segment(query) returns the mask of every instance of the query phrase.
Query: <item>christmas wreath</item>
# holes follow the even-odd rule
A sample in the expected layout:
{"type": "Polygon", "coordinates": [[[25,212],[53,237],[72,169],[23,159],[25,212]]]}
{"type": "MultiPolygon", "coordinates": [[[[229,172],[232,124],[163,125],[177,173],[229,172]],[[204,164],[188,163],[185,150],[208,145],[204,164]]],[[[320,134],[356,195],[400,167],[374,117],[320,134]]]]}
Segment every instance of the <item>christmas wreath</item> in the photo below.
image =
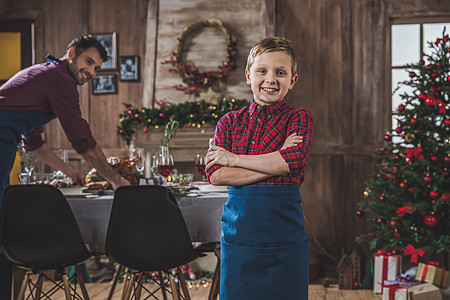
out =
{"type": "Polygon", "coordinates": [[[177,120],[180,128],[184,126],[199,128],[207,124],[216,125],[219,119],[228,112],[239,109],[249,104],[248,100],[242,99],[228,99],[224,98],[216,102],[215,104],[202,100],[191,102],[186,102],[178,104],[171,104],[167,102],[156,102],[160,105],[155,108],[146,107],[140,108],[134,108],[129,104],[124,103],[126,108],[119,116],[119,121],[117,127],[117,134],[129,145],[137,128],[141,128],[146,133],[150,127],[158,128],[165,125],[172,120],[177,120]]]}
{"type": "Polygon", "coordinates": [[[177,90],[189,90],[190,95],[194,93],[199,89],[205,89],[211,87],[214,83],[219,82],[226,83],[230,74],[235,70],[235,60],[237,56],[237,50],[234,42],[229,32],[220,20],[213,18],[212,19],[200,20],[193,22],[182,31],[178,37],[176,49],[169,60],[163,62],[163,64],[169,63],[172,64],[173,68],[169,69],[169,72],[176,72],[181,74],[182,82],[187,85],[182,85],[182,84],[174,86],[177,90]],[[196,67],[194,63],[190,64],[185,64],[182,59],[182,54],[186,38],[190,33],[199,28],[207,26],[214,27],[223,32],[226,38],[227,46],[227,53],[225,58],[216,71],[206,71],[202,72],[196,67]]]}

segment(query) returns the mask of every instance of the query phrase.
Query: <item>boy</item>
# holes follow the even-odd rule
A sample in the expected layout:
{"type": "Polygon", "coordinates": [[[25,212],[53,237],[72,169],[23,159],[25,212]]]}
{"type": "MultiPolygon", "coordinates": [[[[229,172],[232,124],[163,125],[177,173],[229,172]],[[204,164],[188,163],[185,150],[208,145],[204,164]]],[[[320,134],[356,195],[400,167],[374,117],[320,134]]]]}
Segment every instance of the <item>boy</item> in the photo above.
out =
{"type": "Polygon", "coordinates": [[[224,208],[222,219],[220,300],[259,299],[308,299],[308,277],[309,239],[304,228],[299,189],[304,178],[306,165],[310,155],[313,121],[309,111],[288,106],[284,98],[288,91],[293,88],[298,78],[295,54],[288,40],[276,37],[269,37],[258,42],[250,51],[245,72],[246,80],[253,92],[253,100],[250,105],[238,111],[230,112],[221,119],[217,125],[213,144],[208,151],[206,168],[209,181],[215,185],[229,185],[228,201],[224,208]]]}

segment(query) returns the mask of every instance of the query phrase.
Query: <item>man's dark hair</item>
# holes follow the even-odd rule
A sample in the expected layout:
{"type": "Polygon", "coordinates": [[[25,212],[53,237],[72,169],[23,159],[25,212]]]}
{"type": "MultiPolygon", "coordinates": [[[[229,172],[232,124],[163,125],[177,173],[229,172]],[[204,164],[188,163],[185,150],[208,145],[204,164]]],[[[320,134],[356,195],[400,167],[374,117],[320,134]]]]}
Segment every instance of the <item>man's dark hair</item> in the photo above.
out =
{"type": "Polygon", "coordinates": [[[73,48],[75,51],[76,56],[78,56],[89,49],[89,48],[94,47],[97,49],[103,62],[106,62],[108,59],[108,54],[106,50],[100,42],[92,36],[90,35],[86,35],[88,36],[81,36],[71,41],[67,47],[67,50],[71,48],[73,48]]]}

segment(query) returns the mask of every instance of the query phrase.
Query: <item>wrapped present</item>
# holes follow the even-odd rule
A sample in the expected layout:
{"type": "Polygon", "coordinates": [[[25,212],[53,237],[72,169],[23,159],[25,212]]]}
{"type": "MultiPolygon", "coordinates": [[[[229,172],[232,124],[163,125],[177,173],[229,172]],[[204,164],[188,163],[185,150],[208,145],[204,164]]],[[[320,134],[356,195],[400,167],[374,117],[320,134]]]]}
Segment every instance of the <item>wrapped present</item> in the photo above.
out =
{"type": "Polygon", "coordinates": [[[409,300],[409,291],[408,289],[413,286],[420,284],[420,282],[416,281],[396,281],[398,280],[393,281],[385,280],[383,286],[383,300],[409,300]]]}
{"type": "Polygon", "coordinates": [[[397,255],[392,255],[384,251],[378,251],[374,256],[374,293],[383,293],[383,289],[382,287],[385,280],[391,280],[391,281],[395,280],[397,276],[401,274],[401,257],[397,255]]]}
{"type": "Polygon", "coordinates": [[[430,262],[426,264],[419,262],[416,276],[416,280],[418,280],[434,284],[444,288],[448,288],[450,283],[450,272],[447,271],[436,262],[430,262]]]}
{"type": "Polygon", "coordinates": [[[411,300],[442,300],[442,296],[440,291],[439,288],[429,283],[425,283],[423,284],[417,285],[409,288],[408,291],[410,299],[411,300]]]}

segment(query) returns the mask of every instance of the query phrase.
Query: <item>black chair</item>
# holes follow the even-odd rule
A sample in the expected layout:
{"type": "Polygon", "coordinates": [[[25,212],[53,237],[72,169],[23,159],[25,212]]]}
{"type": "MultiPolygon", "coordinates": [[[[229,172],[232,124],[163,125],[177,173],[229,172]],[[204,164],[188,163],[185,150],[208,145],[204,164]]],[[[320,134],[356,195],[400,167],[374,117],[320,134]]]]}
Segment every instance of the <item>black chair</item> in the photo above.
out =
{"type": "Polygon", "coordinates": [[[23,299],[28,288],[30,296],[34,293],[34,299],[38,299],[42,296],[49,300],[58,290],[63,289],[66,299],[89,299],[85,285],[79,269],[75,272],[76,280],[80,287],[83,297],[77,293],[77,283],[73,286],[69,284],[69,279],[65,271],[67,266],[77,266],[92,257],[91,253],[87,250],[70,207],[62,193],[55,187],[47,185],[17,185],[8,187],[5,191],[0,219],[0,253],[17,266],[28,270],[21,286],[18,299],[23,299]],[[62,279],[57,281],[48,277],[45,271],[55,269],[62,279]],[[53,282],[53,287],[46,291],[41,290],[44,278],[53,282]],[[35,282],[30,278],[34,274],[39,274],[35,282]]]}
{"type": "Polygon", "coordinates": [[[183,217],[175,199],[164,186],[125,186],[116,190],[108,228],[105,249],[107,255],[119,264],[127,268],[128,272],[125,277],[122,295],[122,299],[128,299],[132,293],[137,300],[143,291],[147,292],[149,297],[154,295],[155,291],[149,291],[143,284],[145,273],[153,271],[167,271],[172,268],[178,270],[175,274],[179,280],[177,285],[172,273],[168,272],[168,280],[155,281],[166,299],[166,291],[165,286],[168,282],[173,299],[179,299],[181,288],[185,299],[190,299],[184,279],[178,267],[188,263],[202,255],[194,250],[183,217]],[[130,270],[138,271],[138,275],[130,270]]]}

